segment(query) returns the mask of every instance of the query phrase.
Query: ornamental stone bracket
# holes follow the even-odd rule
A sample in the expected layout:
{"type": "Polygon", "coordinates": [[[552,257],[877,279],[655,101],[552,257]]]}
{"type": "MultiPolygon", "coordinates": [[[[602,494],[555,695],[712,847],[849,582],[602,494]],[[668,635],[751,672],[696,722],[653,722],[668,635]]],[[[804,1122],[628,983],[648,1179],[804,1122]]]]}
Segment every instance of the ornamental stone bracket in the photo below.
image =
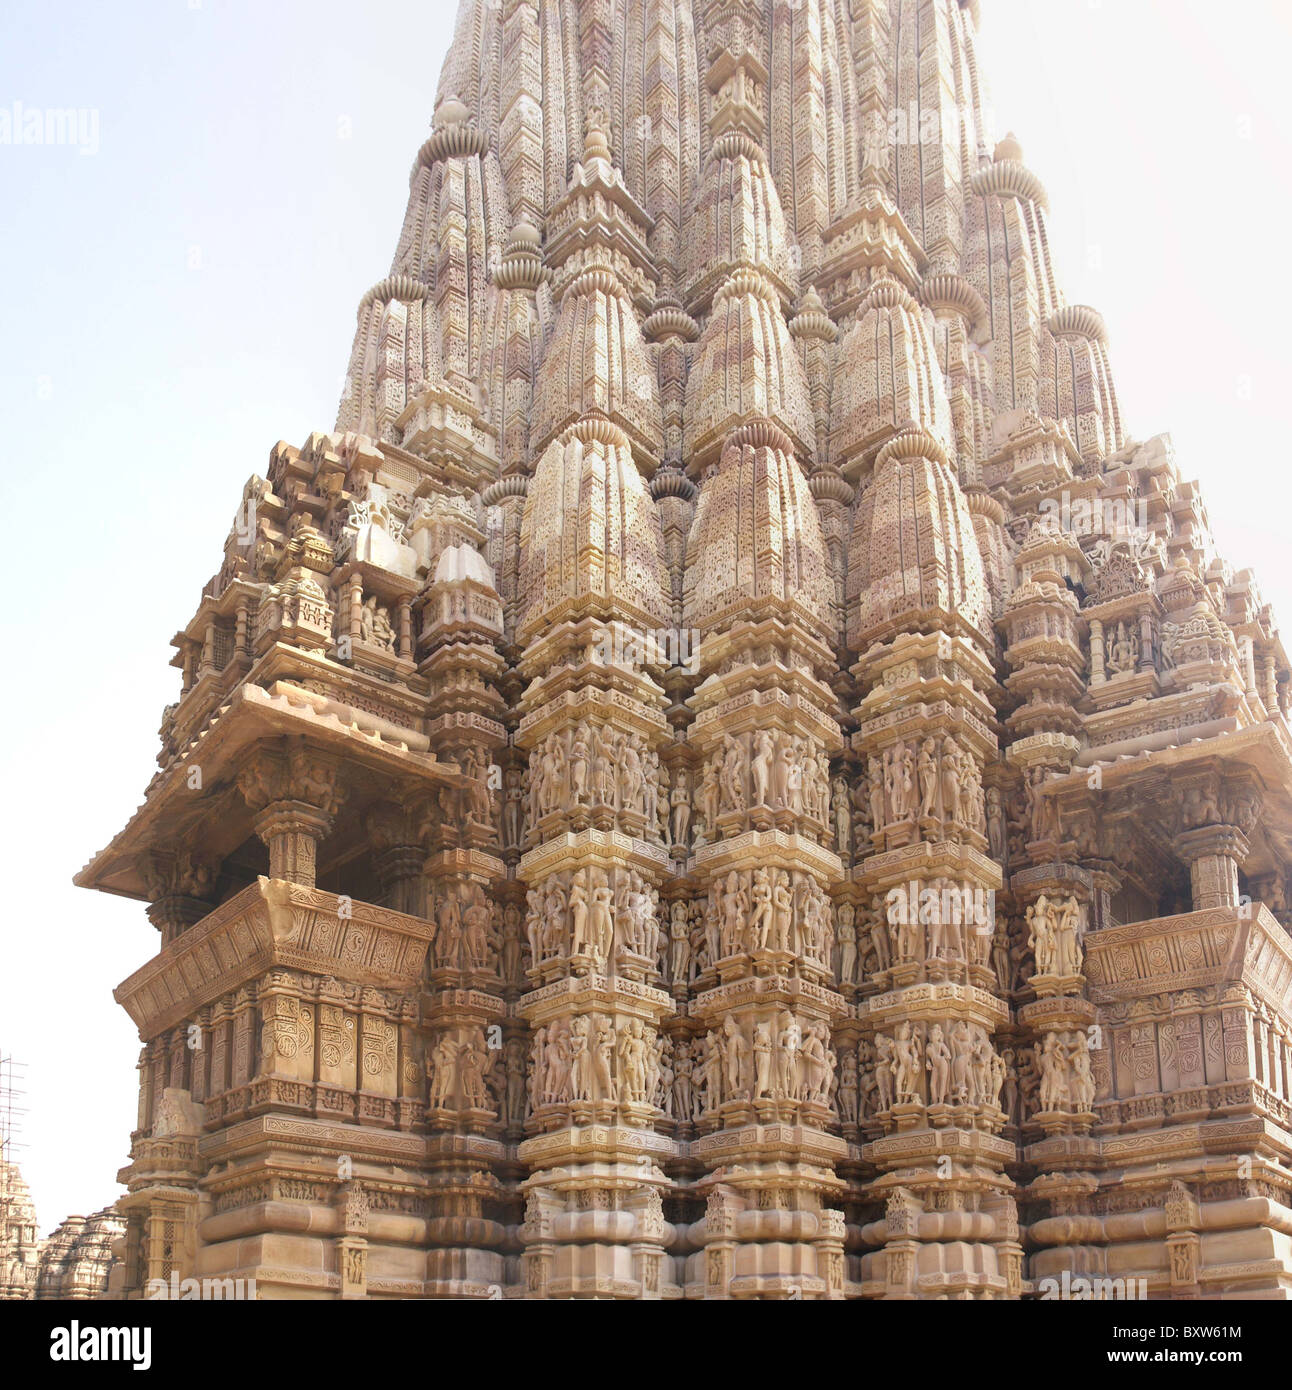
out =
{"type": "Polygon", "coordinates": [[[318,846],[330,832],[345,793],[339,787],[337,764],[300,743],[281,751],[258,750],[237,775],[238,786],[249,808],[257,814],[253,827],[270,852],[270,879],[291,881],[309,887],[314,886],[318,846]]]}

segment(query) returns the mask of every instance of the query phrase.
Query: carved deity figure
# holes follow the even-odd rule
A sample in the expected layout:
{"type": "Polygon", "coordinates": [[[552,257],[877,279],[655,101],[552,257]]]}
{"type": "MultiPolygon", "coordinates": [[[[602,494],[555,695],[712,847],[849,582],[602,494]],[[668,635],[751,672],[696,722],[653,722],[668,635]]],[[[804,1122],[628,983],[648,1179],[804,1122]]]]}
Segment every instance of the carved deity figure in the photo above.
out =
{"type": "Polygon", "coordinates": [[[868,780],[872,830],[878,832],[888,824],[887,805],[890,777],[887,760],[883,763],[874,755],[868,759],[868,780]]]}
{"type": "Polygon", "coordinates": [[[1125,620],[1117,622],[1116,629],[1110,628],[1105,635],[1106,654],[1105,663],[1107,672],[1112,675],[1133,673],[1139,658],[1139,638],[1133,623],[1129,628],[1125,620]]]}
{"type": "Polygon", "coordinates": [[[917,761],[917,770],[921,800],[919,814],[921,819],[933,817],[936,813],[939,784],[939,778],[936,740],[932,737],[927,737],[921,745],[917,761]]]}
{"type": "Polygon", "coordinates": [[[772,782],[772,767],[775,750],[772,735],[767,729],[760,729],[753,735],[753,749],[750,764],[752,783],[752,804],[756,806],[768,806],[772,782]]]}
{"type": "Polygon", "coordinates": [[[874,1072],[878,1099],[878,1109],[880,1113],[890,1110],[894,1102],[894,1040],[880,1033],[876,1038],[876,1059],[874,1072]]]}
{"type": "Polygon", "coordinates": [[[1058,907],[1054,930],[1055,937],[1054,956],[1056,973],[1066,976],[1077,976],[1081,971],[1080,919],[1081,915],[1080,905],[1075,897],[1070,896],[1058,907]]]}
{"type": "Polygon", "coordinates": [[[691,786],[689,773],[684,769],[678,772],[669,795],[671,811],[671,840],[673,847],[685,849],[688,843],[691,813],[691,786]]]}
{"type": "Polygon", "coordinates": [[[908,1020],[898,1024],[893,1046],[894,1066],[894,1089],[898,1103],[919,1103],[921,1099],[921,1067],[920,1042],[908,1020]]]}
{"type": "Polygon", "coordinates": [[[951,1052],[945,1041],[941,1024],[934,1023],[930,1029],[926,1049],[926,1067],[929,1072],[929,1098],[932,1105],[946,1104],[950,1083],[951,1052]]]}
{"type": "Polygon", "coordinates": [[[1029,927],[1028,946],[1033,952],[1035,964],[1035,974],[1048,975],[1055,973],[1056,959],[1056,940],[1055,923],[1050,908],[1049,900],[1045,894],[1040,894],[1035,903],[1027,908],[1025,915],[1029,927]]]}
{"type": "Polygon", "coordinates": [[[850,985],[857,983],[858,952],[854,920],[855,912],[851,903],[842,903],[839,909],[839,966],[838,977],[841,985],[850,985]]]}

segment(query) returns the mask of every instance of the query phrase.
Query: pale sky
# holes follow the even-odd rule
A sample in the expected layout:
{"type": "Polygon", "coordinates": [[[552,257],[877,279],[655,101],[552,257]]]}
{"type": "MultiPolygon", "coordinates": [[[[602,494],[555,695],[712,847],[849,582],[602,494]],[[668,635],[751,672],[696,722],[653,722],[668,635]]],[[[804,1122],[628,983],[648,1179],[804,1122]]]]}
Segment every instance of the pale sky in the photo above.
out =
{"type": "MultiPolygon", "coordinates": [[[[71,875],[128,820],[153,770],[161,710],[179,690],[167,640],[189,617],[214,570],[246,476],[265,471],[272,444],[332,428],[360,295],[387,272],[406,201],[408,169],[427,130],[455,6],[446,0],[100,4],[10,0],[0,36],[0,110],[76,108],[85,116],[70,145],[0,145],[0,248],[4,255],[0,396],[8,436],[11,537],[3,556],[10,675],[0,691],[5,730],[5,911],[0,972],[0,1049],[28,1063],[23,1163],[43,1230],[114,1200],[135,1116],[137,1035],[110,991],[157,950],[143,905],[73,889],[71,875]]],[[[1292,289],[1282,261],[1291,212],[1292,116],[1284,100],[1292,67],[1292,6],[1277,0],[983,0],[982,54],[998,135],[1012,128],[1050,195],[1055,263],[1070,302],[1090,303],[1105,315],[1124,418],[1136,438],[1171,432],[1183,476],[1201,480],[1220,549],[1236,568],[1255,567],[1265,598],[1292,615],[1286,405],[1292,390],[1292,289]]]]}

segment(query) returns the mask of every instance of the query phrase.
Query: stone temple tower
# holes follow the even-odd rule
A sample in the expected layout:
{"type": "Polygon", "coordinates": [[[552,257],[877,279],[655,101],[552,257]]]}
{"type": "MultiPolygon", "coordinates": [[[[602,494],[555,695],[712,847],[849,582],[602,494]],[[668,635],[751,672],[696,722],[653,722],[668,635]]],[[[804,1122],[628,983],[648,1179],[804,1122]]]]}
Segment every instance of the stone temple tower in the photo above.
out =
{"type": "Polygon", "coordinates": [[[160,951],[116,989],[142,1036],[139,1112],[125,1182],[122,1292],[141,1297],[153,1278],[254,1278],[260,1297],[1018,1299],[1091,1285],[1155,1297],[1292,1297],[1292,768],[1288,659],[1252,576],[1216,555],[1197,488],[1180,477],[1169,440],[1126,432],[1100,314],[1067,301],[1049,249],[1047,192],[1014,137],[988,143],[973,0],[464,0],[389,273],[364,293],[336,428],[274,450],[244,490],[219,568],[174,643],[181,682],[143,805],[77,882],[147,901],[160,951]]]}

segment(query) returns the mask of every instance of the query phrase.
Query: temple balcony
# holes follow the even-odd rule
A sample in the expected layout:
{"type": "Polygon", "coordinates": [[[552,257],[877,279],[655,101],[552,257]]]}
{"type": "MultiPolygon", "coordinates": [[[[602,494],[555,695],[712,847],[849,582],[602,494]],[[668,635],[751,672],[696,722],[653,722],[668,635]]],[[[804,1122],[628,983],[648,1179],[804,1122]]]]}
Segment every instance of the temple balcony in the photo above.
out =
{"type": "Polygon", "coordinates": [[[416,990],[435,925],[428,920],[314,888],[262,878],[210,913],[167,946],[114,990],[114,998],[126,1009],[146,1039],[186,1019],[221,996],[259,981],[266,973],[280,967],[368,987],[393,990],[416,990]]]}
{"type": "Polygon", "coordinates": [[[266,685],[249,680],[238,687],[200,734],[151,783],[145,799],[126,826],[76,877],[76,884],[151,902],[150,915],[167,942],[264,875],[419,911],[415,894],[401,894],[392,883],[420,873],[420,865],[387,863],[389,849],[417,850],[420,826],[441,817],[437,796],[465,788],[467,780],[458,765],[435,758],[410,709],[407,726],[361,708],[361,691],[354,691],[355,704],[315,689],[311,676],[327,659],[277,646],[256,665],[266,685]],[[383,828],[375,823],[395,802],[401,823],[383,828]]]}
{"type": "Polygon", "coordinates": [[[141,1062],[141,1103],[134,1158],[150,1165],[149,1144],[171,1128],[164,1120],[171,1097],[179,1092],[201,1109],[201,1126],[209,1132],[258,1114],[283,1112],[406,1130],[424,1113],[422,1040],[418,1031],[419,987],[434,924],[426,919],[295,883],[261,878],[187,929],[118,987],[113,996],[129,1012],[146,1044],[141,1062]]]}
{"type": "MultiPolygon", "coordinates": [[[[1099,1132],[1107,1136],[1222,1119],[1237,1122],[1232,1138],[1238,1149],[1248,1148],[1270,1122],[1287,1133],[1292,1125],[1292,938],[1264,904],[1245,903],[1147,920],[1094,932],[1086,937],[1084,970],[1090,998],[1098,1007],[1100,1046],[1092,1048],[1099,1132]]],[[[1133,1145],[1124,1160],[1133,1161],[1133,1145]]]]}

